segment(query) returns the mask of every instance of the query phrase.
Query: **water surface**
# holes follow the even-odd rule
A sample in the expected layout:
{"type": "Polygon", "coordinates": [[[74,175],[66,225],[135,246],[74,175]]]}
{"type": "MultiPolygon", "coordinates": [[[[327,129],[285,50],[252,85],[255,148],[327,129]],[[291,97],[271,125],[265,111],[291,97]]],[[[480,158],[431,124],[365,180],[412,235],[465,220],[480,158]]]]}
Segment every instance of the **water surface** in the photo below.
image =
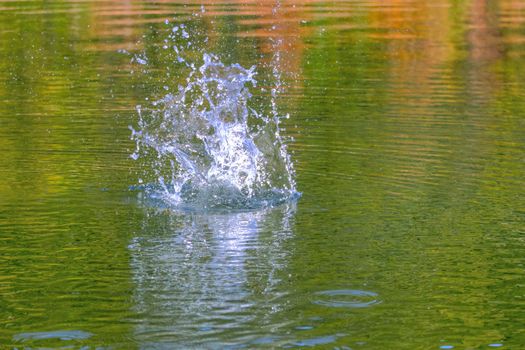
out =
{"type": "MultiPolygon", "coordinates": [[[[76,1],[34,2],[0,0],[0,342],[5,349],[64,348],[84,349],[263,348],[376,349],[519,349],[525,345],[525,279],[524,275],[525,191],[525,8],[520,0],[489,0],[286,2],[132,2],[76,1]],[[167,18],[172,25],[183,23],[207,40],[200,49],[217,54],[224,64],[256,65],[261,84],[271,88],[274,67],[282,74],[283,90],[276,101],[279,112],[291,115],[281,123],[295,165],[297,188],[303,197],[274,208],[215,213],[187,212],[151,204],[131,190],[144,170],[130,156],[136,147],[128,127],[137,123],[136,106],[164,93],[167,58],[161,52],[167,18]],[[145,79],[123,51],[149,54],[149,73],[145,79]],[[280,52],[282,60],[271,60],[280,52]]],[[[253,96],[263,109],[272,110],[266,93],[253,96]]]]}

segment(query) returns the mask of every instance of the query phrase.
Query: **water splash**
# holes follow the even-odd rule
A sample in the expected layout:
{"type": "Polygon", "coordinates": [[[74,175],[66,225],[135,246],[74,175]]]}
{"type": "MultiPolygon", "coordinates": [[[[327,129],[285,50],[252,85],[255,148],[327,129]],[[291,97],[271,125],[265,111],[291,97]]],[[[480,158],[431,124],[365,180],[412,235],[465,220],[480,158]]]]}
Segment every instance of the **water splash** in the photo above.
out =
{"type": "MultiPolygon", "coordinates": [[[[202,50],[200,59],[191,61],[183,48],[193,47],[184,25],[172,27],[168,38],[164,42],[163,49],[171,49],[173,64],[183,65],[187,72],[185,80],[176,89],[169,89],[165,95],[144,106],[137,106],[138,126],[132,128],[132,138],[136,143],[136,151],[130,156],[134,159],[147,159],[150,172],[149,184],[143,187],[148,196],[179,207],[196,209],[227,208],[239,209],[272,206],[298,196],[295,183],[293,165],[281,134],[280,121],[285,117],[278,114],[276,105],[277,93],[281,85],[279,72],[274,72],[276,86],[271,89],[271,112],[264,114],[265,107],[254,105],[250,90],[257,86],[256,67],[245,68],[238,64],[224,64],[217,55],[202,50]]],[[[134,56],[134,61],[141,65],[148,65],[148,59],[145,54],[134,56]]]]}

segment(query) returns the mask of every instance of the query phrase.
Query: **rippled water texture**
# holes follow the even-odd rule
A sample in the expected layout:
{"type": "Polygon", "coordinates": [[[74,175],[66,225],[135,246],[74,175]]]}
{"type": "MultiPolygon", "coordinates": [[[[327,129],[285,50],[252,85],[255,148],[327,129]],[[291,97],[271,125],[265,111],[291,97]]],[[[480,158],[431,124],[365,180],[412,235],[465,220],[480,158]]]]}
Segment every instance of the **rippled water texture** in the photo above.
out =
{"type": "MultiPolygon", "coordinates": [[[[416,1],[407,0],[318,2],[314,1],[146,2],[64,1],[40,2],[0,0],[0,349],[251,349],[255,348],[380,349],[522,349],[525,345],[525,195],[525,4],[517,0],[416,1]],[[205,53],[226,70],[237,67],[242,76],[254,66],[256,86],[247,83],[246,105],[262,116],[279,116],[278,129],[271,123],[266,136],[278,130],[280,139],[248,137],[264,153],[278,155],[283,144],[297,172],[293,183],[282,177],[286,158],[270,157],[281,170],[272,174],[271,187],[301,191],[301,199],[252,204],[250,211],[234,202],[233,211],[186,210],[152,198],[145,189],[161,176],[170,183],[171,162],[147,156],[132,160],[137,144],[129,128],[140,132],[137,106],[151,110],[152,104],[188,85],[188,71],[165,52],[166,30],[184,24],[190,39],[177,36],[175,45],[184,45],[184,59],[201,68],[205,53]]],[[[264,121],[251,115],[244,130],[264,130],[264,121]]],[[[173,140],[168,135],[156,134],[158,140],[173,140]]]]}

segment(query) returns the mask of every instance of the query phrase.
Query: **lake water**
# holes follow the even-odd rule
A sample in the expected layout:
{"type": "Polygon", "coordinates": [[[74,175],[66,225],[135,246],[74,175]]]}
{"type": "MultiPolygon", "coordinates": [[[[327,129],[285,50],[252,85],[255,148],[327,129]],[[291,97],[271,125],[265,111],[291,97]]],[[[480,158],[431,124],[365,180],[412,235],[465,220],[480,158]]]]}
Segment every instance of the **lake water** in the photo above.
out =
{"type": "Polygon", "coordinates": [[[0,349],[233,349],[314,347],[320,349],[523,349],[525,344],[525,6],[520,0],[417,1],[413,0],[311,1],[215,1],[179,3],[168,1],[0,1],[0,349]],[[187,53],[213,52],[225,63],[257,68],[259,85],[252,98],[263,109],[270,110],[268,93],[279,78],[281,88],[275,102],[280,113],[291,115],[280,124],[294,163],[299,198],[271,208],[229,211],[184,211],[150,202],[144,192],[133,190],[149,165],[130,158],[136,146],[129,129],[139,123],[136,107],[176,87],[184,76],[168,69],[170,56],[162,53],[166,33],[179,24],[187,25],[189,34],[196,37],[187,53]],[[148,66],[141,68],[132,59],[148,55],[148,66]]]}

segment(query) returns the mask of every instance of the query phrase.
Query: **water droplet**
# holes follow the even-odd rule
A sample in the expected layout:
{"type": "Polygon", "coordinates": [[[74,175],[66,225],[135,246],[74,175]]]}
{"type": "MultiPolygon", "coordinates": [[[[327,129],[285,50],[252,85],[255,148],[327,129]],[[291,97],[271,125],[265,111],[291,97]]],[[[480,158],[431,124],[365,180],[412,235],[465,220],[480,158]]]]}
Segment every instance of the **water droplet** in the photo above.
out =
{"type": "Polygon", "coordinates": [[[135,57],[136,62],[142,65],[146,65],[147,64],[147,60],[143,58],[139,57],[135,57]]]}

